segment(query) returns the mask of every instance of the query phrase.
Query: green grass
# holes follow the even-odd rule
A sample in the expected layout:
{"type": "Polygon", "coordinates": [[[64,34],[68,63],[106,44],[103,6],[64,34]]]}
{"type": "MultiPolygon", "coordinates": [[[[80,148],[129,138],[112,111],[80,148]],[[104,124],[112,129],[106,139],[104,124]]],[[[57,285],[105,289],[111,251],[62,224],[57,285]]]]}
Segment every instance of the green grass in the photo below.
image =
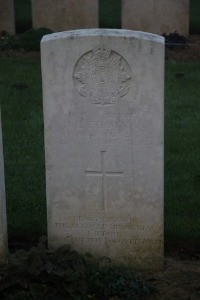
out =
{"type": "Polygon", "coordinates": [[[24,59],[4,58],[0,58],[0,67],[1,71],[0,76],[1,101],[2,109],[2,119],[5,165],[8,222],[9,236],[18,235],[40,235],[46,233],[46,216],[45,193],[45,178],[43,134],[42,100],[41,91],[41,83],[40,66],[39,62],[32,62],[24,59]],[[25,85],[24,89],[19,87],[25,85]]]}
{"type": "Polygon", "coordinates": [[[190,33],[193,34],[200,34],[200,1],[198,0],[190,0],[190,33]]]}
{"type": "Polygon", "coordinates": [[[166,73],[166,88],[165,125],[165,227],[166,237],[172,237],[184,239],[198,239],[200,230],[200,203],[199,199],[200,191],[200,112],[200,93],[199,89],[200,81],[200,63],[183,63],[167,64],[166,73]],[[183,73],[183,76],[177,76],[176,73],[183,73]]]}
{"type": "MultiPolygon", "coordinates": [[[[42,98],[40,65],[39,61],[28,61],[27,59],[7,58],[0,58],[0,64],[1,73],[0,78],[3,131],[5,164],[8,221],[9,235],[28,236],[34,235],[39,236],[46,233],[45,175],[44,158],[43,130],[42,98]],[[15,88],[16,84],[26,84],[25,88],[15,88]]],[[[181,239],[187,241],[199,239],[200,225],[200,150],[200,93],[199,89],[200,81],[200,63],[167,63],[166,70],[165,115],[165,238],[181,239]],[[184,74],[179,76],[179,72],[184,74]]]]}
{"type": "Polygon", "coordinates": [[[99,0],[99,27],[102,28],[121,28],[121,0],[99,0]]]}
{"type": "Polygon", "coordinates": [[[19,33],[23,32],[31,28],[32,28],[32,24],[31,5],[31,0],[14,0],[15,14],[15,20],[16,28],[16,32],[19,33]]]}

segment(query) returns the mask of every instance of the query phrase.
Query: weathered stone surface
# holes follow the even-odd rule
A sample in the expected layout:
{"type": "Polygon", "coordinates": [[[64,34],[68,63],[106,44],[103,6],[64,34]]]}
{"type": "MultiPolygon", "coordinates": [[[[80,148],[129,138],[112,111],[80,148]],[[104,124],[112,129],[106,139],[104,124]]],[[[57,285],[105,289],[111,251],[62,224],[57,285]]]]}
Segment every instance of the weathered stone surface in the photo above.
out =
{"type": "Polygon", "coordinates": [[[137,30],[150,32],[158,34],[169,33],[176,31],[181,35],[188,36],[189,32],[189,0],[126,0],[122,0],[122,28],[127,29],[137,30]]]}
{"type": "Polygon", "coordinates": [[[54,31],[59,31],[75,29],[84,28],[93,28],[98,27],[98,0],[37,0],[32,0],[32,15],[33,27],[36,28],[45,27],[53,30],[54,31]]]}
{"type": "Polygon", "coordinates": [[[48,238],[50,247],[57,247],[67,243],[80,252],[90,252],[100,257],[105,256],[111,257],[113,262],[129,264],[139,269],[156,269],[161,267],[163,262],[163,115],[164,39],[156,35],[126,30],[77,30],[44,36],[41,45],[44,107],[46,164],[47,203],[48,209],[48,238]]]}
{"type": "Polygon", "coordinates": [[[14,4],[13,0],[0,0],[0,32],[3,31],[5,31],[9,33],[13,34],[15,33],[15,29],[14,12],[14,4]]]}
{"type": "Polygon", "coordinates": [[[5,188],[4,174],[3,151],[2,135],[1,124],[1,112],[0,114],[0,263],[4,261],[5,261],[7,254],[7,227],[6,208],[5,188]]]}

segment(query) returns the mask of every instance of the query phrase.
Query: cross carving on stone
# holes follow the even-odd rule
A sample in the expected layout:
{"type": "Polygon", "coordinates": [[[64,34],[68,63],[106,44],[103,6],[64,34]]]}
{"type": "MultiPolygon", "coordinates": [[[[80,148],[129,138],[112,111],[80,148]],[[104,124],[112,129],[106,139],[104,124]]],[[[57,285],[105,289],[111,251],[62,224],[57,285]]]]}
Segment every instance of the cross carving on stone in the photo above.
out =
{"type": "Polygon", "coordinates": [[[96,176],[101,177],[102,193],[102,197],[103,209],[106,213],[108,211],[107,198],[107,186],[106,177],[118,177],[123,175],[123,172],[119,171],[118,172],[112,171],[106,171],[106,160],[105,155],[106,157],[106,151],[101,151],[101,170],[97,171],[87,170],[85,172],[86,176],[96,176]]]}

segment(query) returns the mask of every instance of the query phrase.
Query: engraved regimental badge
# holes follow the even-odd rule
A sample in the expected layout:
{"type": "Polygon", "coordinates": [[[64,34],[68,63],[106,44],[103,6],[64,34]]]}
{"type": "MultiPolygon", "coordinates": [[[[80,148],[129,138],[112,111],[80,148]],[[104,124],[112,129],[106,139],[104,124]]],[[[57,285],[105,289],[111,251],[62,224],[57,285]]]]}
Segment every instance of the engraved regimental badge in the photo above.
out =
{"type": "Polygon", "coordinates": [[[127,94],[130,88],[131,78],[131,71],[129,66],[125,59],[119,54],[112,50],[105,48],[102,44],[94,49],[86,53],[80,58],[75,66],[73,76],[75,85],[80,95],[86,98],[90,103],[102,105],[107,105],[114,104],[127,94]]]}

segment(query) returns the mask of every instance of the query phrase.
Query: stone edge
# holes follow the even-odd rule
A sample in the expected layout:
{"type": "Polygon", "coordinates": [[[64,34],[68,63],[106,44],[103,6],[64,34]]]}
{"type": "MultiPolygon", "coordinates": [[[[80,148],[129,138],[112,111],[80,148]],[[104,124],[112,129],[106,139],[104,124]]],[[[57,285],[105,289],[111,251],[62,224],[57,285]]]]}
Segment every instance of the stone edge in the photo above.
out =
{"type": "Polygon", "coordinates": [[[81,30],[76,30],[60,32],[49,34],[42,37],[41,43],[52,41],[60,39],[72,39],[76,37],[82,37],[99,36],[118,37],[122,37],[133,38],[152,41],[157,43],[164,44],[165,40],[165,38],[159,35],[141,31],[137,31],[120,29],[79,29],[81,30]]]}

